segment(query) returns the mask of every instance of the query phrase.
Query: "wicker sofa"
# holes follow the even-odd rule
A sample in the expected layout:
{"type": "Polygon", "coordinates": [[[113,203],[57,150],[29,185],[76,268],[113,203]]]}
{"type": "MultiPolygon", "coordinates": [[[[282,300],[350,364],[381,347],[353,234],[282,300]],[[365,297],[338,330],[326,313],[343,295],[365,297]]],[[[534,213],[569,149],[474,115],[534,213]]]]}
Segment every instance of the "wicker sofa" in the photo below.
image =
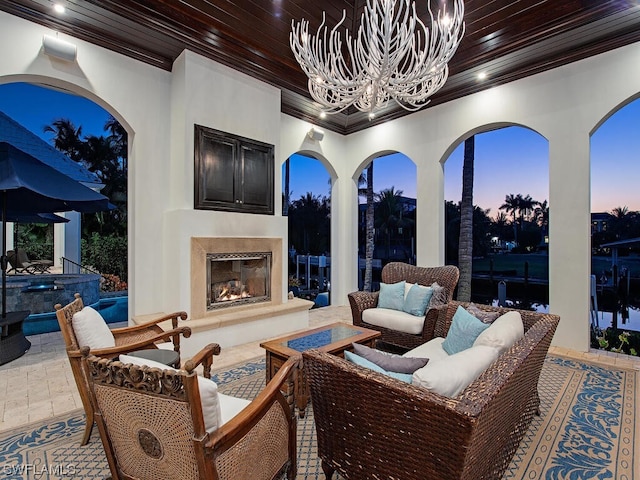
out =
{"type": "MultiPolygon", "coordinates": [[[[453,479],[476,480],[500,479],[507,467],[539,406],[537,386],[544,359],[559,321],[557,315],[520,311],[524,326],[525,335],[505,352],[455,398],[449,398],[356,365],[336,356],[312,350],[303,353],[303,363],[310,389],[318,440],[318,452],[327,480],[336,471],[346,479],[399,478],[406,480],[444,480],[453,479]]],[[[452,301],[438,318],[434,331],[436,336],[446,336],[456,309],[460,303],[452,301]]],[[[485,310],[506,312],[510,309],[481,306],[485,310]]]]}
{"type": "MultiPolygon", "coordinates": [[[[422,326],[422,330],[418,333],[410,333],[393,328],[387,328],[383,326],[370,324],[363,320],[363,312],[368,309],[375,308],[378,304],[379,292],[369,292],[359,291],[348,294],[348,299],[351,307],[353,324],[359,326],[380,331],[382,335],[380,339],[386,343],[408,349],[414,348],[424,343],[433,337],[435,325],[440,311],[444,309],[446,305],[429,308],[426,312],[422,326]]],[[[456,266],[421,267],[399,262],[391,262],[384,266],[381,273],[381,282],[391,284],[402,281],[412,284],[416,283],[423,286],[429,286],[436,282],[445,289],[446,302],[451,301],[459,278],[459,270],[456,266]]],[[[409,313],[405,314],[409,318],[409,313]]]]}

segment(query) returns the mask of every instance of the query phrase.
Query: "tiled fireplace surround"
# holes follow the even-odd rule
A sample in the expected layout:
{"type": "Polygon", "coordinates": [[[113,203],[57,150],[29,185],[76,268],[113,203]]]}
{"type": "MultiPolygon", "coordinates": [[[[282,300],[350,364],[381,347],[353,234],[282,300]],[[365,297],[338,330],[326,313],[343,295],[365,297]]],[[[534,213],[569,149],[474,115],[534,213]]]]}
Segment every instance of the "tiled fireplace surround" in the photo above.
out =
{"type": "Polygon", "coordinates": [[[261,237],[191,237],[191,308],[188,319],[184,324],[192,328],[192,336],[182,342],[185,358],[194,355],[201,348],[209,343],[215,342],[224,347],[237,345],[252,341],[268,338],[308,327],[309,317],[308,311],[314,303],[299,298],[289,299],[285,297],[283,278],[284,258],[281,238],[261,237]],[[207,253],[251,253],[272,252],[271,287],[271,301],[233,306],[207,311],[207,264],[206,257],[207,253]]]}

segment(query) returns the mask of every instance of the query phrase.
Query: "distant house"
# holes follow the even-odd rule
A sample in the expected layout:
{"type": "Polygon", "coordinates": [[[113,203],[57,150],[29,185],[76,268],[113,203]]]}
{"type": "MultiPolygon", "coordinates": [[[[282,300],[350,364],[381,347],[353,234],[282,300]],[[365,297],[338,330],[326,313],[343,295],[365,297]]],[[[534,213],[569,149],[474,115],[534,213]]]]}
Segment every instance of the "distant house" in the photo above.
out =
{"type": "Polygon", "coordinates": [[[604,212],[597,213],[591,212],[591,233],[592,235],[597,232],[603,232],[607,231],[610,224],[613,218],[611,214],[604,212]]]}

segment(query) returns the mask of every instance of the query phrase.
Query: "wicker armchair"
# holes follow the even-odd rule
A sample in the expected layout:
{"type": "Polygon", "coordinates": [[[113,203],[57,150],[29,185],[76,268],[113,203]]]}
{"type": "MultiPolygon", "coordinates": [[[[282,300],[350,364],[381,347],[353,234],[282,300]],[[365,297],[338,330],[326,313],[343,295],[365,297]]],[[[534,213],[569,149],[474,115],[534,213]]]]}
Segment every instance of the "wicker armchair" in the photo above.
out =
{"type": "MultiPolygon", "coordinates": [[[[380,331],[382,335],[380,339],[381,341],[407,349],[414,348],[424,343],[432,338],[437,318],[439,314],[447,305],[442,305],[428,309],[426,313],[422,332],[418,335],[369,324],[363,321],[363,315],[364,310],[377,307],[379,292],[369,292],[359,291],[348,294],[349,303],[351,307],[353,324],[359,326],[380,331]]],[[[447,302],[451,301],[459,278],[459,270],[456,266],[421,267],[399,262],[391,262],[384,266],[381,273],[381,279],[383,283],[391,284],[402,281],[428,286],[436,282],[445,289],[447,302]]]]}
{"type": "Polygon", "coordinates": [[[112,479],[167,480],[193,480],[200,479],[223,480],[270,480],[284,476],[289,480],[296,478],[296,419],[293,406],[294,372],[299,367],[300,357],[292,357],[282,367],[258,396],[235,416],[212,432],[206,432],[200,393],[195,368],[201,363],[211,364],[212,355],[220,352],[218,344],[209,344],[192,360],[185,362],[185,370],[163,370],[88,356],[87,361],[92,400],[96,407],[96,419],[112,475],[112,479]]]}
{"type": "MultiPolygon", "coordinates": [[[[508,466],[539,405],[537,386],[544,359],[559,320],[557,315],[520,311],[526,331],[524,337],[502,355],[483,373],[455,398],[448,398],[418,386],[406,383],[350,363],[341,358],[314,350],[303,352],[303,363],[310,390],[318,441],[318,452],[326,478],[330,479],[335,471],[349,480],[364,480],[374,478],[396,478],[404,480],[499,480],[508,466]]],[[[438,320],[437,330],[445,335],[459,302],[451,302],[438,320]]],[[[508,310],[481,307],[504,312],[508,310]]]]}
{"type": "MultiPolygon", "coordinates": [[[[114,329],[110,329],[115,339],[116,347],[92,350],[93,355],[106,358],[113,358],[121,354],[143,349],[152,349],[157,348],[157,343],[172,341],[174,351],[180,354],[180,336],[188,337],[192,334],[189,327],[177,327],[178,319],[186,320],[187,316],[186,312],[176,312],[142,325],[114,329]],[[172,330],[165,331],[156,324],[167,320],[172,320],[172,330]]],[[[80,294],[76,293],[74,301],[63,307],[59,304],[55,305],[56,314],[65,345],[72,372],[79,392],[86,416],[86,426],[81,445],[88,444],[94,422],[94,412],[91,404],[85,368],[80,349],[72,324],[73,315],[83,309],[84,305],[80,294]]]]}

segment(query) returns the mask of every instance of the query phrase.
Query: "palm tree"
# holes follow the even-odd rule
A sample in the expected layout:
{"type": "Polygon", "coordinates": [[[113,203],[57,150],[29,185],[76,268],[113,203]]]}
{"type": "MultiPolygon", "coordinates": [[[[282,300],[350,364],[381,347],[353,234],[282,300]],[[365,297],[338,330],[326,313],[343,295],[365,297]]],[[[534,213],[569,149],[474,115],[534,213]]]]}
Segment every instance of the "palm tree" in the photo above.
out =
{"type": "Polygon", "coordinates": [[[506,213],[511,215],[512,219],[511,221],[514,233],[514,239],[516,246],[518,242],[517,229],[516,213],[519,211],[520,199],[523,197],[519,194],[517,195],[511,194],[505,195],[505,201],[499,208],[499,210],[504,210],[506,213]]]}
{"type": "Polygon", "coordinates": [[[391,235],[396,232],[399,228],[407,227],[412,223],[409,219],[405,217],[405,208],[401,201],[402,190],[395,190],[393,186],[383,190],[376,195],[376,199],[378,204],[375,213],[377,227],[381,233],[386,235],[387,254],[387,258],[390,258],[391,235]]]}
{"type": "Polygon", "coordinates": [[[375,246],[374,239],[374,199],[373,184],[374,162],[373,159],[367,167],[366,180],[366,189],[365,193],[366,197],[366,220],[365,263],[365,270],[363,291],[372,291],[372,270],[374,251],[375,246]]]}
{"type": "Polygon", "coordinates": [[[544,200],[543,202],[537,202],[537,205],[534,210],[534,215],[535,221],[540,227],[542,231],[543,239],[547,234],[548,227],[549,221],[549,212],[548,201],[544,200]]]}
{"type": "Polygon", "coordinates": [[[45,126],[42,130],[46,133],[50,132],[54,134],[53,143],[54,147],[76,162],[82,162],[84,157],[83,142],[81,139],[82,133],[82,127],[80,126],[76,129],[72,121],[68,119],[61,118],[56,120],[50,125],[45,126]]]}
{"type": "Polygon", "coordinates": [[[530,195],[523,196],[520,194],[517,195],[519,200],[518,204],[518,208],[520,215],[520,226],[524,225],[524,221],[528,219],[531,213],[534,212],[535,207],[539,203],[533,199],[530,195]]]}
{"type": "Polygon", "coordinates": [[[466,302],[470,301],[471,297],[472,264],[473,254],[473,188],[474,166],[474,148],[475,146],[474,135],[465,140],[462,181],[462,197],[460,207],[460,228],[458,252],[458,265],[460,272],[457,299],[466,302]]]}
{"type": "Polygon", "coordinates": [[[283,216],[287,216],[288,214],[290,202],[290,158],[287,158],[285,162],[285,186],[283,202],[283,216]]]}
{"type": "Polygon", "coordinates": [[[111,144],[117,157],[121,158],[121,167],[124,172],[126,172],[128,167],[127,163],[128,159],[128,134],[122,125],[111,115],[103,127],[109,134],[107,138],[111,144]]]}

